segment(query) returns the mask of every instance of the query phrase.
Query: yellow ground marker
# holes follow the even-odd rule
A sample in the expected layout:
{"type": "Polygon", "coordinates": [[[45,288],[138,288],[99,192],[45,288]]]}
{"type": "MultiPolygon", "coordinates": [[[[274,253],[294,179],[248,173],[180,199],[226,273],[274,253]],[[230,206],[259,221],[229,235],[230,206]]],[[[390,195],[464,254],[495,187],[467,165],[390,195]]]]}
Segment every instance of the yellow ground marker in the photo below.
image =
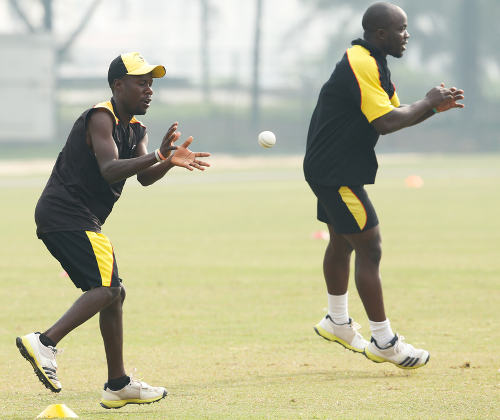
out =
{"type": "Polygon", "coordinates": [[[51,404],[43,411],[36,417],[42,419],[61,418],[78,418],[78,416],[68,407],[64,404],[51,404]]]}

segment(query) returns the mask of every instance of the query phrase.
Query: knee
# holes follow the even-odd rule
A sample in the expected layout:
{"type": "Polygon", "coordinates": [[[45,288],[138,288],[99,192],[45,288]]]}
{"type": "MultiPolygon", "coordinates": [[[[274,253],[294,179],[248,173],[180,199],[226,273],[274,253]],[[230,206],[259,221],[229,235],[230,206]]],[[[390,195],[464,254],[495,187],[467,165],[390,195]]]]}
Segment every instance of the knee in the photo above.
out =
{"type": "Polygon", "coordinates": [[[345,243],[340,243],[340,241],[334,239],[329,241],[328,250],[332,256],[332,257],[337,258],[348,258],[351,256],[353,249],[348,243],[344,242],[345,243]]]}
{"type": "Polygon", "coordinates": [[[109,303],[113,303],[118,300],[118,299],[121,295],[121,286],[117,286],[119,287],[104,287],[103,289],[106,291],[107,299],[109,303]]]}
{"type": "Polygon", "coordinates": [[[370,244],[370,246],[365,249],[362,255],[372,263],[377,265],[380,263],[382,255],[382,251],[381,242],[379,241],[374,241],[374,242],[370,244]]]}

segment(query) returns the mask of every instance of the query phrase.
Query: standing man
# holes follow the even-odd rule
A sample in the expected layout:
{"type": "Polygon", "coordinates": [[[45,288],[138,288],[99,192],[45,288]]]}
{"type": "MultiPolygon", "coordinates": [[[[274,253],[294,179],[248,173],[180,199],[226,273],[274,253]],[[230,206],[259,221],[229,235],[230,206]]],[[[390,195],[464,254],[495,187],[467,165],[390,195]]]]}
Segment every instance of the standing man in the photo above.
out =
{"type": "Polygon", "coordinates": [[[325,339],[339,343],[348,349],[361,353],[374,362],[390,362],[401,368],[417,368],[426,364],[430,356],[426,350],[417,349],[403,341],[403,337],[394,334],[385,313],[379,268],[381,256],[381,237],[377,216],[364,188],[364,184],[374,184],[378,166],[374,150],[378,137],[419,123],[440,112],[465,106],[456,102],[464,98],[462,89],[445,88],[443,84],[431,89],[424,98],[408,106],[400,104],[387,66],[386,55],[401,58],[408,42],[407,17],[402,8],[386,2],[378,2],[368,8],[363,17],[364,38],[353,41],[327,82],[323,86],[309,126],[306,152],[303,166],[306,179],[317,198],[317,218],[328,225],[330,240],[324,256],[323,268],[328,294],[328,313],[315,327],[315,331],[325,339]],[[348,315],[348,287],[350,260],[353,250],[355,254],[355,283],[368,317],[372,337],[369,344],[357,331],[359,327],[348,315]]]}
{"type": "Polygon", "coordinates": [[[133,116],[145,114],[151,103],[153,78],[162,78],[166,71],[162,65],[149,65],[140,54],[135,52],[120,55],[109,65],[108,80],[112,93],[111,101],[100,103],[85,111],[76,121],[64,147],[59,155],[47,184],[36,206],[35,215],[38,236],[66,271],[76,287],[84,292],[55,324],[42,333],[36,332],[17,338],[16,343],[21,353],[32,365],[40,381],[53,392],[60,392],[61,386],[57,376],[56,345],[71,331],[98,313],[101,334],[103,339],[108,369],[108,379],[102,392],[101,405],[105,408],[119,408],[129,403],[142,404],[158,401],[167,395],[165,388],[149,386],[126,375],[123,359],[122,308],[125,297],[125,289],[119,276],[111,242],[100,230],[121,194],[126,179],[134,175],[143,186],[150,185],[160,179],[174,166],[201,170],[210,165],[199,158],[209,156],[209,153],[195,153],[188,148],[194,138],[190,137],[179,147],[173,145],[180,136],[177,123],[172,124],[158,149],[151,153],[147,151],[148,139],[146,128],[133,116]]]}

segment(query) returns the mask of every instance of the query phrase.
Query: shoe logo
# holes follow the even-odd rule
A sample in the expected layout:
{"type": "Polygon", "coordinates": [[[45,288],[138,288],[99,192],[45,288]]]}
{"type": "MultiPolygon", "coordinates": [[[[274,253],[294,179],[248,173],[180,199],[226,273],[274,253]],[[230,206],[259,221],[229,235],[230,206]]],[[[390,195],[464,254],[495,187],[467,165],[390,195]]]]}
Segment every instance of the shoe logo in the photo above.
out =
{"type": "Polygon", "coordinates": [[[419,358],[417,357],[412,357],[408,356],[403,362],[399,364],[400,366],[409,367],[413,367],[419,360],[419,358]]]}

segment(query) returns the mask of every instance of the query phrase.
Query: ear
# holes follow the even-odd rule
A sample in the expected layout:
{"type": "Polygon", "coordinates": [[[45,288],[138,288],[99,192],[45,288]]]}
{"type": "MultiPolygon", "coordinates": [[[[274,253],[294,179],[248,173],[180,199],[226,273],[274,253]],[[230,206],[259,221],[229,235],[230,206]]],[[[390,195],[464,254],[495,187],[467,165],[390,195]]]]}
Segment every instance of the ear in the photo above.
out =
{"type": "Polygon", "coordinates": [[[377,39],[384,40],[386,39],[387,33],[385,29],[381,28],[380,28],[376,30],[375,35],[377,39]]]}
{"type": "Polygon", "coordinates": [[[113,84],[113,91],[115,91],[120,90],[123,84],[123,79],[115,79],[114,83],[113,84]]]}

